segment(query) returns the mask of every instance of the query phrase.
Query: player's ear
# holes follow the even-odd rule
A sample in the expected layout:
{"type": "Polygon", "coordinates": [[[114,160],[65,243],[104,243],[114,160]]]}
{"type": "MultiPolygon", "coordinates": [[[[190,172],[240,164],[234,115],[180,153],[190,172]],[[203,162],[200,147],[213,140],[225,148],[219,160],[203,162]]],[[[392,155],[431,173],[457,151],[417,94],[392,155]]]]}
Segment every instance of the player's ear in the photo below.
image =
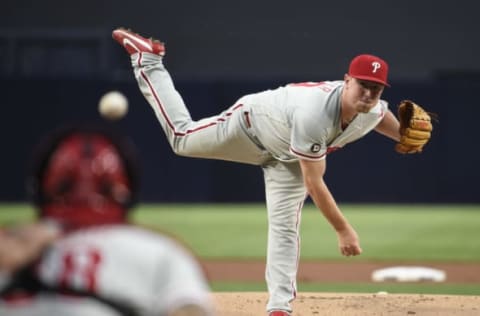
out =
{"type": "Polygon", "coordinates": [[[344,76],[344,81],[347,86],[352,79],[352,77],[346,73],[344,76]]]}

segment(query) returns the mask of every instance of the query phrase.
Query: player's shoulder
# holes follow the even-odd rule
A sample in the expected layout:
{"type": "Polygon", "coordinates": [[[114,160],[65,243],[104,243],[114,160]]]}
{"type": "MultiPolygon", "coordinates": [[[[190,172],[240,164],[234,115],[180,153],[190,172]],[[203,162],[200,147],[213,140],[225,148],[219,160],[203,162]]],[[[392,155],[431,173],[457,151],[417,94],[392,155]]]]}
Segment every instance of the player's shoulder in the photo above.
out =
{"type": "Polygon", "coordinates": [[[317,108],[329,102],[333,99],[336,99],[335,96],[340,94],[341,89],[343,86],[343,82],[339,81],[324,81],[320,82],[311,82],[293,83],[286,86],[287,91],[288,95],[291,100],[295,100],[295,103],[303,106],[300,107],[313,107],[317,108]]]}
{"type": "Polygon", "coordinates": [[[380,106],[387,108],[389,107],[389,105],[388,101],[384,100],[385,99],[381,99],[379,100],[380,106]]]}
{"type": "Polygon", "coordinates": [[[375,105],[374,110],[380,111],[383,112],[387,110],[389,106],[389,104],[386,100],[380,99],[376,106],[375,105]]]}
{"type": "Polygon", "coordinates": [[[364,117],[370,117],[374,119],[378,118],[379,117],[383,117],[388,110],[388,102],[384,100],[379,100],[379,102],[373,107],[372,107],[368,113],[361,113],[361,116],[364,117]]]}
{"type": "Polygon", "coordinates": [[[174,238],[164,234],[145,228],[134,225],[107,225],[82,229],[64,236],[53,244],[50,249],[49,256],[44,259],[48,261],[55,256],[72,252],[75,253],[79,251],[93,251],[102,257],[109,258],[109,262],[124,261],[126,268],[141,261],[145,269],[149,270],[153,262],[169,262],[177,260],[193,260],[194,254],[180,242],[174,238]]]}
{"type": "Polygon", "coordinates": [[[311,92],[319,92],[330,93],[343,86],[344,81],[308,81],[304,82],[297,82],[286,84],[285,87],[286,88],[294,90],[298,90],[300,92],[310,91],[311,92]]]}
{"type": "Polygon", "coordinates": [[[80,243],[88,241],[89,243],[101,245],[102,244],[119,244],[124,242],[125,244],[146,243],[165,243],[168,239],[164,235],[139,226],[128,224],[111,224],[107,225],[100,225],[79,229],[65,235],[60,241],[60,243],[80,243]]]}

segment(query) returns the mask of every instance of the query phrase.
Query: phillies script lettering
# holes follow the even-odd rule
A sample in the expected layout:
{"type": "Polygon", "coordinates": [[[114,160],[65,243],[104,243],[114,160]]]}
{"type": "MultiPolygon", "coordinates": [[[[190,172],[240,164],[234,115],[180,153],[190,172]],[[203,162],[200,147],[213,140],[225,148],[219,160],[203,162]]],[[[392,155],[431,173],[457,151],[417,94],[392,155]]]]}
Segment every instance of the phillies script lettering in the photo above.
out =
{"type": "Polygon", "coordinates": [[[293,83],[288,85],[288,86],[299,87],[309,87],[318,88],[326,92],[330,92],[333,90],[333,86],[328,82],[303,82],[299,83],[293,83]]]}

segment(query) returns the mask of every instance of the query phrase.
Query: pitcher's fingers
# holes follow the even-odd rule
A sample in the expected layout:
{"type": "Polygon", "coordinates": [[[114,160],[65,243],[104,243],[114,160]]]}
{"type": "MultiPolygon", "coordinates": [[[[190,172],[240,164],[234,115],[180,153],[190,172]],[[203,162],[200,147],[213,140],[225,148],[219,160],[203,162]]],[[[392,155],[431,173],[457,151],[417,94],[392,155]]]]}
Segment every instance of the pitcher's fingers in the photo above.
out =
{"type": "Polygon", "coordinates": [[[341,251],[342,255],[347,256],[353,256],[360,255],[362,251],[362,250],[359,246],[351,245],[346,245],[348,246],[343,246],[341,247],[341,251]]]}
{"type": "Polygon", "coordinates": [[[355,246],[353,251],[353,255],[360,255],[362,252],[362,248],[358,246],[355,246]]]}

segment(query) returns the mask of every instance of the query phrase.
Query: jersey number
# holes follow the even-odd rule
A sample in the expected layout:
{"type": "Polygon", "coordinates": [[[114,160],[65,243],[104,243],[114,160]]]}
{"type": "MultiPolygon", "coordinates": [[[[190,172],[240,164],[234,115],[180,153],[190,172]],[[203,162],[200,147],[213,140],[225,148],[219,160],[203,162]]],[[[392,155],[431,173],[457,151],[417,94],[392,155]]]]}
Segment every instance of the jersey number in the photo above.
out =
{"type": "Polygon", "coordinates": [[[97,288],[96,276],[98,268],[101,262],[101,253],[97,249],[87,248],[80,248],[68,250],[63,254],[61,272],[60,271],[59,287],[80,289],[91,292],[95,292],[97,288]]]}

